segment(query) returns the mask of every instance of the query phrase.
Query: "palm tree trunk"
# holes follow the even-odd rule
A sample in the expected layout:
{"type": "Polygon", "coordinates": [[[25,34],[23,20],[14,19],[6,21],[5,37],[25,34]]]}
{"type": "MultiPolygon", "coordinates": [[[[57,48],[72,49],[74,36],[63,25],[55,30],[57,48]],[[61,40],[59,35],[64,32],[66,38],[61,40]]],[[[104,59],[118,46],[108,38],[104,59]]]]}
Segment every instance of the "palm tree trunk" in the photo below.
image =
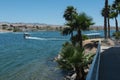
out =
{"type": "Polygon", "coordinates": [[[79,28],[77,32],[78,34],[78,39],[81,49],[83,47],[82,42],[82,34],[80,29],[79,28]]]}
{"type": "Polygon", "coordinates": [[[82,74],[79,68],[79,67],[76,66],[75,69],[76,75],[76,79],[74,80],[81,80],[82,76],[82,74]]]}
{"type": "Polygon", "coordinates": [[[74,47],[76,43],[75,42],[73,38],[73,32],[71,32],[71,38],[70,38],[73,45],[74,47]]]}
{"type": "Polygon", "coordinates": [[[108,10],[108,0],[105,0],[105,10],[104,23],[104,31],[105,39],[107,39],[107,22],[108,10]]]}
{"type": "Polygon", "coordinates": [[[71,32],[71,39],[73,36],[73,32],[71,32]]]}
{"type": "Polygon", "coordinates": [[[116,28],[116,32],[118,32],[119,31],[118,26],[118,24],[117,17],[115,17],[116,28]]]}
{"type": "Polygon", "coordinates": [[[108,17],[108,38],[110,38],[110,19],[108,17]]]}
{"type": "Polygon", "coordinates": [[[77,65],[75,65],[76,78],[75,80],[85,80],[85,75],[84,68],[80,67],[77,65]]]}
{"type": "Polygon", "coordinates": [[[104,18],[104,38],[107,39],[107,21],[105,15],[104,18]]]}

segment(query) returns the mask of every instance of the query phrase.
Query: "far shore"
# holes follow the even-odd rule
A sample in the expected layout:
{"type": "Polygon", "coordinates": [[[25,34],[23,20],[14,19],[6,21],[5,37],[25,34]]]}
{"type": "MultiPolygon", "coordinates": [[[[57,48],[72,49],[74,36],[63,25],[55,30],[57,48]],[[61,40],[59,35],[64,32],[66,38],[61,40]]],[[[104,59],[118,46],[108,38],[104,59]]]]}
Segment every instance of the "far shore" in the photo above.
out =
{"type": "Polygon", "coordinates": [[[12,31],[6,30],[0,29],[0,32],[14,32],[12,31]]]}
{"type": "MultiPolygon", "coordinates": [[[[33,23],[35,24],[29,23],[9,23],[5,22],[7,23],[0,23],[0,32],[18,32],[31,31],[62,31],[65,27],[69,27],[65,25],[56,25],[42,24],[37,24],[33,23]]],[[[89,30],[104,30],[104,27],[103,26],[99,26],[93,25],[94,26],[90,26],[89,30]]],[[[111,30],[115,30],[115,27],[113,26],[111,26],[111,30]]]]}

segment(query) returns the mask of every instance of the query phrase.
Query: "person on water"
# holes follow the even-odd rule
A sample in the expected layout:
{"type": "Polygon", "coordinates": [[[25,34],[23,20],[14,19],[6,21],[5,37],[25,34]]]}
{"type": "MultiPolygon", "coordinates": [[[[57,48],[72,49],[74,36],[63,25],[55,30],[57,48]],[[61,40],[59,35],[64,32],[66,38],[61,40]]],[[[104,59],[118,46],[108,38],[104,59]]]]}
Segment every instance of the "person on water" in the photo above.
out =
{"type": "Polygon", "coordinates": [[[24,33],[24,37],[26,40],[26,37],[30,37],[30,34],[26,33],[24,33]]]}

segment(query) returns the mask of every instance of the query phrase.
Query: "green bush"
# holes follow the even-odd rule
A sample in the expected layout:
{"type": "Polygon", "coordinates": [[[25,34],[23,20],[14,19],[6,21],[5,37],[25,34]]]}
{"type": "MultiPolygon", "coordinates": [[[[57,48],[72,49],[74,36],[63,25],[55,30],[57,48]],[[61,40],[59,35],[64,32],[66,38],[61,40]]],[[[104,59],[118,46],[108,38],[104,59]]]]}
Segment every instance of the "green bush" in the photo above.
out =
{"type": "Polygon", "coordinates": [[[87,35],[82,35],[82,39],[85,40],[89,39],[87,35]]]}
{"type": "Polygon", "coordinates": [[[80,78],[80,80],[83,80],[81,76],[83,76],[84,79],[86,75],[86,74],[84,70],[88,67],[88,65],[92,62],[94,54],[85,54],[84,52],[84,48],[81,48],[80,45],[75,45],[77,46],[72,45],[72,43],[67,42],[64,44],[63,45],[62,49],[59,54],[59,58],[55,60],[58,62],[58,63],[60,67],[60,68],[65,69],[69,71],[74,71],[76,74],[76,79],[74,80],[77,80],[77,78],[80,78]]]}
{"type": "Polygon", "coordinates": [[[19,32],[22,31],[18,28],[15,28],[14,27],[13,32],[19,32]]]}
{"type": "Polygon", "coordinates": [[[7,27],[6,26],[2,26],[2,29],[6,29],[7,27]]]}
{"type": "Polygon", "coordinates": [[[61,68],[70,70],[74,69],[76,65],[80,67],[84,67],[91,63],[91,62],[93,58],[93,54],[87,54],[87,56],[84,52],[84,48],[80,48],[80,46],[79,45],[75,46],[74,47],[71,43],[67,42],[64,44],[63,45],[62,50],[61,50],[59,54],[60,54],[61,58],[57,59],[57,61],[61,68]]]}
{"type": "Polygon", "coordinates": [[[120,32],[114,32],[113,35],[114,38],[116,39],[120,39],[120,32]]]}
{"type": "Polygon", "coordinates": [[[10,31],[13,29],[11,28],[6,29],[10,31]]]}

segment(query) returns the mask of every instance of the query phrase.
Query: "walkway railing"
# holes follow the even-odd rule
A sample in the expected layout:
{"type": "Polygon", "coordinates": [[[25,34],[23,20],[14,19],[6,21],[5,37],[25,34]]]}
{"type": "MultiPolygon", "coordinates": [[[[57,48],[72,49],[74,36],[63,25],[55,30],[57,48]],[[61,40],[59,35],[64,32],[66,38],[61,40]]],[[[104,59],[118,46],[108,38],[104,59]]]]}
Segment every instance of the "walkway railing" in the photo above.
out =
{"type": "Polygon", "coordinates": [[[99,41],[97,50],[96,55],[95,55],[92,63],[90,67],[90,69],[86,78],[86,80],[98,80],[99,71],[100,57],[101,45],[101,41],[99,41]]]}

